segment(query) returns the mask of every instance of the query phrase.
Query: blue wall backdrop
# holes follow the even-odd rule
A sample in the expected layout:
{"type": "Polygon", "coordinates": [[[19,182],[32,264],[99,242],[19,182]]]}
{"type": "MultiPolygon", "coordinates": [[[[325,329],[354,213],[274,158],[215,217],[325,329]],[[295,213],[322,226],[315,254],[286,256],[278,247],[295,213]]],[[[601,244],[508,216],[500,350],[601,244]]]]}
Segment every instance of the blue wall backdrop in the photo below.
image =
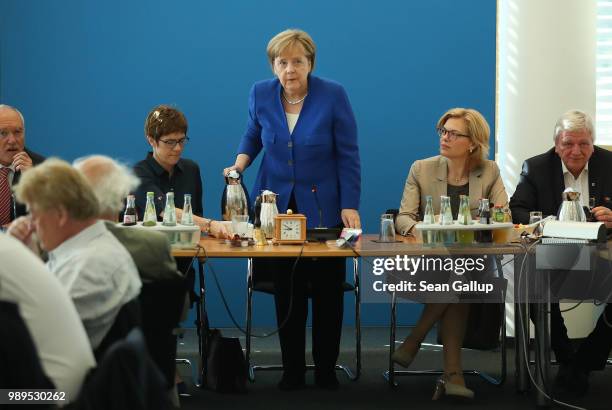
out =
{"type": "MultiPolygon", "coordinates": [[[[234,162],[235,151],[246,124],[248,91],[253,82],[272,76],[265,54],[266,43],[277,32],[294,26],[310,32],[318,47],[316,74],[337,80],[346,87],[358,121],[362,166],[362,218],[366,231],[377,232],[379,216],[386,208],[398,207],[408,168],[415,159],[436,155],[438,140],[433,128],[440,115],[449,107],[464,106],[479,109],[493,127],[495,99],[495,41],[496,1],[486,0],[373,1],[349,0],[292,0],[162,1],[0,0],[0,101],[18,107],[26,117],[28,147],[47,156],[57,156],[69,160],[91,153],[101,153],[133,163],[144,157],[148,148],[143,133],[144,118],[151,107],[160,103],[174,104],[185,112],[190,122],[190,142],[184,155],[200,162],[205,186],[205,215],[220,218],[219,201],[223,186],[221,170],[234,162]]],[[[244,265],[239,262],[213,262],[234,314],[243,322],[245,295],[244,265]]],[[[231,325],[210,279],[208,306],[213,326],[231,325]]],[[[364,305],[363,318],[366,325],[388,324],[388,305],[364,305]]],[[[258,325],[274,325],[272,298],[263,296],[256,300],[255,314],[258,325]]],[[[410,324],[418,311],[418,305],[403,307],[402,320],[410,324]]],[[[352,298],[346,298],[346,323],[351,323],[352,298]]],[[[245,177],[250,186],[256,174],[252,168],[245,177]]]]}

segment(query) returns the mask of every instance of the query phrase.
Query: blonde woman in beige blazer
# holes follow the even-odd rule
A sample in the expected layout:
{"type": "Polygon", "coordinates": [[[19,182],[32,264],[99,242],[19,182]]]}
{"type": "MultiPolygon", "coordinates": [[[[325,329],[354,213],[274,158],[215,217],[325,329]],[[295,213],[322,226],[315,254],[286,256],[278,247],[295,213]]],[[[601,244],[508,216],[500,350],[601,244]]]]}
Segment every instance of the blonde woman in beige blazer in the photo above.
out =
{"type": "MultiPolygon", "coordinates": [[[[469,195],[472,214],[476,214],[479,198],[489,198],[490,202],[496,205],[507,205],[508,198],[496,163],[486,159],[488,153],[490,129],[484,117],[475,109],[453,108],[445,113],[437,122],[437,130],[440,137],[440,155],[415,162],[411,167],[405,186],[401,202],[401,207],[395,223],[396,231],[403,235],[413,235],[414,225],[422,219],[426,203],[426,195],[432,195],[434,212],[439,214],[440,204],[440,195],[464,193],[469,195]]],[[[424,339],[435,323],[440,322],[439,328],[443,344],[444,374],[437,384],[434,400],[444,395],[469,399],[474,398],[474,392],[466,387],[461,364],[461,352],[470,306],[469,304],[427,303],[412,332],[392,356],[393,361],[405,367],[409,366],[417,354],[424,339]]],[[[455,219],[457,209],[453,209],[455,219]]]]}

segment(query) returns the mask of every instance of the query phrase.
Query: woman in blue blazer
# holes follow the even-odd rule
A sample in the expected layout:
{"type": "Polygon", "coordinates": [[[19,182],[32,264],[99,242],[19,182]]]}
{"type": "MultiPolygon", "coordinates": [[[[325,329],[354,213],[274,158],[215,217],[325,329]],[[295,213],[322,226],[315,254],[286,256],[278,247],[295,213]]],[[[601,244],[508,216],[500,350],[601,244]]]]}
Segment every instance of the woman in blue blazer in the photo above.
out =
{"type": "MultiPolygon", "coordinates": [[[[346,93],[341,84],[311,75],[315,61],[315,46],[310,36],[301,30],[286,30],[276,35],[268,44],[267,55],[276,78],[259,82],[252,87],[249,98],[249,116],[247,129],[241,140],[234,166],[224,169],[224,175],[233,169],[243,172],[263,149],[264,153],[252,193],[253,198],[266,188],[278,194],[277,203],[280,213],[290,209],[306,215],[308,227],[323,226],[332,227],[341,226],[361,228],[358,210],[360,197],[360,166],[356,122],[346,93]],[[320,221],[318,200],[322,212],[320,221]]],[[[313,357],[315,365],[315,382],[320,387],[333,390],[339,386],[334,370],[339,350],[343,304],[342,285],[345,274],[345,263],[343,258],[327,258],[316,260],[300,259],[291,281],[291,273],[295,260],[263,258],[255,261],[254,276],[272,275],[276,285],[275,296],[278,324],[286,322],[279,332],[283,359],[284,373],[278,387],[285,391],[304,387],[305,357],[305,326],[307,315],[307,302],[306,288],[310,282],[313,302],[313,357]]]]}

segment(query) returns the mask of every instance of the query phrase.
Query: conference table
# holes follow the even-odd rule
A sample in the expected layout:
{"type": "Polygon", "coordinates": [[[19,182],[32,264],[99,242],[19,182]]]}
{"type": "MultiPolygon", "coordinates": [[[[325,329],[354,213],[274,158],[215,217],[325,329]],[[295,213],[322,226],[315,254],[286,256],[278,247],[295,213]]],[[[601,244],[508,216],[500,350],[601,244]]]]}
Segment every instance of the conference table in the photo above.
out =
{"type": "MultiPolygon", "coordinates": [[[[207,259],[227,258],[247,260],[247,268],[246,277],[250,290],[253,274],[253,258],[264,258],[268,257],[281,258],[295,258],[299,257],[308,258],[340,257],[347,258],[352,258],[353,268],[353,284],[356,290],[356,308],[358,317],[360,313],[359,286],[359,252],[360,244],[358,243],[355,248],[341,248],[328,246],[324,243],[306,243],[302,245],[272,244],[261,246],[236,246],[223,239],[205,236],[201,238],[196,248],[180,249],[173,249],[173,257],[195,258],[199,261],[198,268],[198,276],[200,285],[198,290],[199,300],[197,307],[197,327],[200,357],[206,350],[206,339],[203,333],[203,329],[208,326],[206,310],[206,290],[204,270],[204,264],[207,259]]],[[[355,379],[359,377],[361,369],[360,352],[360,346],[358,345],[356,369],[354,377],[348,370],[349,376],[355,379]]],[[[248,354],[250,350],[250,338],[246,337],[246,344],[247,358],[245,358],[248,366],[251,378],[253,377],[248,354]]],[[[360,341],[360,326],[356,326],[356,338],[360,341]]],[[[251,329],[249,320],[246,331],[250,334],[251,329]]]]}
{"type": "MultiPolygon", "coordinates": [[[[353,283],[356,289],[356,317],[359,317],[360,306],[361,302],[359,289],[361,280],[360,260],[370,258],[393,257],[398,255],[416,257],[462,255],[460,256],[479,255],[488,255],[495,256],[523,254],[524,248],[517,244],[496,244],[492,243],[467,245],[459,244],[446,245],[440,244],[432,245],[423,243],[414,237],[407,237],[399,236],[395,243],[381,243],[377,241],[379,235],[363,235],[352,247],[338,247],[319,242],[300,245],[268,244],[263,246],[233,246],[228,241],[211,237],[202,237],[195,248],[181,249],[173,249],[173,257],[194,258],[199,261],[198,268],[199,281],[200,285],[198,291],[200,299],[197,310],[197,324],[200,356],[206,349],[206,340],[203,334],[206,318],[206,287],[203,267],[207,259],[225,258],[240,259],[245,259],[247,263],[246,275],[248,283],[252,283],[252,274],[253,258],[280,257],[294,258],[298,257],[311,258],[340,257],[352,259],[353,283]]],[[[360,355],[360,346],[358,342],[356,355],[357,359],[355,379],[359,377],[361,368],[360,355]]],[[[360,326],[356,322],[356,339],[360,341],[360,326]]],[[[503,368],[502,381],[505,376],[505,357],[503,357],[503,368]]],[[[250,351],[250,341],[247,337],[247,352],[250,351]]],[[[501,275],[501,265],[497,266],[501,275]]]]}
{"type": "MultiPolygon", "coordinates": [[[[568,302],[575,301],[581,302],[599,299],[603,304],[610,298],[600,297],[609,291],[609,286],[603,286],[612,273],[612,240],[606,243],[574,244],[539,244],[534,247],[530,246],[523,255],[515,258],[515,286],[515,296],[520,303],[515,303],[516,374],[516,386],[518,392],[526,392],[531,386],[535,386],[535,402],[540,407],[549,407],[553,401],[547,393],[550,389],[551,344],[550,337],[550,304],[552,299],[568,302]],[[538,255],[537,248],[551,247],[558,247],[556,258],[561,266],[543,268],[537,258],[546,259],[544,254],[538,255]],[[529,306],[532,301],[536,331],[535,338],[535,360],[531,361],[528,348],[529,334],[529,306]],[[588,267],[572,265],[577,262],[566,256],[580,252],[588,253],[588,267]],[[596,271],[603,280],[599,283],[588,281],[596,271]],[[561,283],[566,280],[569,285],[559,288],[559,278],[561,283]],[[529,363],[534,365],[533,373],[529,374],[529,363]],[[550,283],[557,280],[557,286],[550,283]],[[531,293],[527,295],[525,293],[528,288],[531,293]],[[552,289],[558,289],[554,296],[552,289]],[[593,293],[599,293],[599,298],[593,293]],[[581,286],[587,283],[588,287],[581,286]]],[[[612,364],[609,358],[608,365],[612,364]]]]}
{"type": "MultiPolygon", "coordinates": [[[[197,258],[200,284],[199,289],[200,302],[198,305],[197,320],[200,356],[206,350],[205,339],[202,334],[206,312],[205,306],[206,290],[203,270],[203,266],[207,259],[226,258],[247,259],[247,279],[252,280],[252,258],[281,257],[295,258],[300,257],[310,258],[339,257],[352,259],[354,285],[359,289],[361,278],[360,260],[365,258],[388,257],[403,255],[416,257],[433,256],[472,255],[513,256],[515,263],[515,274],[524,267],[521,264],[524,257],[533,257],[534,251],[518,243],[497,244],[493,243],[465,245],[424,244],[416,238],[399,236],[395,243],[377,243],[378,235],[363,235],[353,246],[340,248],[322,243],[307,243],[303,245],[283,245],[269,244],[262,246],[232,246],[224,240],[203,236],[196,247],[185,249],[173,249],[173,257],[197,258]]],[[[535,380],[529,380],[528,357],[526,353],[528,348],[529,324],[525,309],[527,303],[515,303],[516,363],[517,390],[526,391],[530,385],[547,386],[549,381],[550,350],[548,309],[548,303],[538,303],[537,327],[544,330],[537,335],[536,342],[535,380]]],[[[549,400],[543,393],[540,386],[536,391],[535,398],[538,405],[545,406],[549,404],[549,400]]],[[[607,251],[600,251],[600,257],[604,259],[611,257],[612,241],[608,241],[607,251]]],[[[537,270],[529,268],[522,274],[539,276],[537,270]]],[[[360,309],[361,301],[357,295],[356,309],[360,309]]],[[[361,363],[357,362],[357,375],[359,375],[361,363]]],[[[359,326],[356,326],[356,333],[359,337],[359,326]]],[[[545,282],[539,285],[546,288],[545,282]]],[[[499,263],[498,270],[502,271],[499,263]]]]}

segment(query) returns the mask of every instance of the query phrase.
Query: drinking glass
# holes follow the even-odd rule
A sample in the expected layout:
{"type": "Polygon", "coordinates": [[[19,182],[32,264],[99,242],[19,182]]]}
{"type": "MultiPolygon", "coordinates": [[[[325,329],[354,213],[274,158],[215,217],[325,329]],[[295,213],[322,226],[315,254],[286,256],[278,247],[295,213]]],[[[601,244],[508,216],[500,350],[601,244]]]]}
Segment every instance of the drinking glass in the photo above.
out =
{"type": "Polygon", "coordinates": [[[392,214],[381,214],[381,225],[379,239],[380,242],[395,242],[395,230],[393,216],[392,214]]]}
{"type": "Polygon", "coordinates": [[[233,233],[238,235],[242,238],[245,238],[247,236],[248,226],[248,221],[249,215],[232,215],[232,227],[233,233]]]}
{"type": "Polygon", "coordinates": [[[540,211],[531,211],[529,214],[529,223],[530,225],[538,222],[540,223],[535,227],[533,232],[535,236],[541,234],[542,230],[541,222],[542,220],[542,212],[540,211]]]}

